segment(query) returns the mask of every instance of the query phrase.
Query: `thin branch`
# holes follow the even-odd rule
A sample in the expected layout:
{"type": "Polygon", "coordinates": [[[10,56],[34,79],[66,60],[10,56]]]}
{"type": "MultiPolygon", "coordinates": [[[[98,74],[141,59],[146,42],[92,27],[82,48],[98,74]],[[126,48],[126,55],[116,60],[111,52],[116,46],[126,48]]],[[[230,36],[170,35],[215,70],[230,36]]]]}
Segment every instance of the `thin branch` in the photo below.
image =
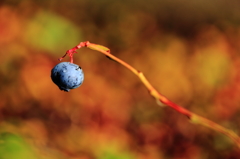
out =
{"type": "Polygon", "coordinates": [[[119,63],[124,66],[137,76],[146,87],[149,91],[150,95],[154,97],[159,105],[164,105],[168,106],[172,108],[178,112],[184,115],[189,119],[191,123],[198,124],[207,127],[223,134],[228,137],[235,142],[239,149],[240,147],[240,139],[238,135],[232,131],[217,124],[212,121],[195,114],[184,108],[167,99],[167,98],[158,92],[150,83],[146,78],[142,72],[137,70],[133,67],[110,53],[110,50],[104,46],[91,43],[87,41],[88,42],[81,42],[80,44],[73,48],[67,51],[65,55],[61,58],[58,60],[62,60],[66,55],[69,55],[71,60],[69,61],[73,62],[73,54],[76,53],[76,50],[81,48],[82,47],[86,47],[100,52],[107,56],[109,58],[119,63]]]}

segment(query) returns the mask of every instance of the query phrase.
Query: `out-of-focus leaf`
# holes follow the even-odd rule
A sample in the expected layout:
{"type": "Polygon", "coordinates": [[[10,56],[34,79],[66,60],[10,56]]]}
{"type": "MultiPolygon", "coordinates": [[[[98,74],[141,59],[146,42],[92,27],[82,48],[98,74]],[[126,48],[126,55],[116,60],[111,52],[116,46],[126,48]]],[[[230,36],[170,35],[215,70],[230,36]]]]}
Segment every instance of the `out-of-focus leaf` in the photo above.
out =
{"type": "Polygon", "coordinates": [[[81,34],[78,28],[63,18],[59,16],[53,14],[53,13],[43,11],[38,13],[37,13],[28,23],[25,30],[25,34],[26,36],[24,38],[26,42],[33,46],[37,48],[42,49],[49,51],[54,52],[58,55],[60,51],[65,50],[72,47],[72,45],[81,41],[81,34]]]}
{"type": "Polygon", "coordinates": [[[3,159],[37,159],[36,155],[28,144],[19,136],[9,133],[3,133],[1,134],[0,135],[0,158],[3,159]]]}
{"type": "Polygon", "coordinates": [[[208,48],[204,50],[203,49],[201,53],[197,54],[196,59],[196,70],[195,70],[198,77],[204,84],[206,84],[211,87],[217,86],[222,84],[226,78],[229,72],[230,64],[230,60],[228,54],[227,54],[220,50],[216,48],[208,48]]]}
{"type": "Polygon", "coordinates": [[[14,12],[10,7],[4,6],[2,7],[0,7],[0,45],[2,44],[7,45],[5,44],[11,43],[19,36],[20,36],[22,24],[20,20],[20,19],[19,15],[14,12]]]}
{"type": "Polygon", "coordinates": [[[120,151],[115,148],[117,147],[112,146],[112,147],[110,146],[108,147],[106,147],[106,149],[102,151],[100,156],[99,159],[134,159],[133,155],[129,154],[131,153],[124,152],[120,152],[120,151]]]}

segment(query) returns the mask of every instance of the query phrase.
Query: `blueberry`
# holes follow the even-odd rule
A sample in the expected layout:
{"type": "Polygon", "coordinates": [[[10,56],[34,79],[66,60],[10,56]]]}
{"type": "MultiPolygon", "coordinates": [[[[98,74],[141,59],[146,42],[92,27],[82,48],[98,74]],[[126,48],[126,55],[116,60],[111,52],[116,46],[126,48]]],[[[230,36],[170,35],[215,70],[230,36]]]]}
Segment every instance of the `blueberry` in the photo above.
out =
{"type": "Polygon", "coordinates": [[[72,89],[79,87],[83,82],[84,78],[84,74],[82,70],[78,65],[68,62],[62,62],[58,64],[51,70],[51,78],[54,83],[58,86],[60,90],[65,90],[63,91],[69,92],[71,88],[72,89]]]}

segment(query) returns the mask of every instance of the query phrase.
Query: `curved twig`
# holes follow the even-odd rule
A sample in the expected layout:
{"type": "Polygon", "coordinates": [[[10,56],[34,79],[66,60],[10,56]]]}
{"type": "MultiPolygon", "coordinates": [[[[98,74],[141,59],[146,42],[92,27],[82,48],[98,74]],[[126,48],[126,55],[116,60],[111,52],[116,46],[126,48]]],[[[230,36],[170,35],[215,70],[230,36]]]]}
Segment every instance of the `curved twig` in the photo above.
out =
{"type": "Polygon", "coordinates": [[[73,62],[73,53],[76,53],[76,50],[81,48],[82,47],[86,47],[100,52],[107,56],[109,58],[119,63],[124,66],[137,76],[146,87],[149,91],[150,95],[154,97],[159,105],[164,105],[168,106],[172,108],[178,112],[188,117],[188,118],[192,123],[202,125],[204,126],[212,129],[223,134],[228,137],[235,142],[239,149],[240,147],[240,139],[238,135],[231,130],[227,129],[212,121],[193,113],[186,109],[176,104],[168,99],[157,91],[149,82],[141,71],[139,71],[127,63],[118,58],[111,54],[109,49],[108,48],[101,45],[94,44],[87,41],[85,42],[81,42],[80,44],[73,48],[67,51],[65,55],[61,58],[58,60],[62,60],[66,55],[69,55],[71,59],[71,62],[73,62]]]}

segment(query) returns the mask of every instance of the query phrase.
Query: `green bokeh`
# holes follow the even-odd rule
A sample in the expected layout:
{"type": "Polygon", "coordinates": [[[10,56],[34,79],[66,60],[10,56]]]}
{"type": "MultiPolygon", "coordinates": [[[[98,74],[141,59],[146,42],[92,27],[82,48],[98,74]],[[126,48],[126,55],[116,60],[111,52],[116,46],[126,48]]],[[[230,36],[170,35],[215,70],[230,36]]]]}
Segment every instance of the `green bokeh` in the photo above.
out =
{"type": "Polygon", "coordinates": [[[0,136],[0,158],[3,159],[37,159],[37,158],[35,154],[29,145],[19,136],[9,133],[2,133],[0,136]]]}
{"type": "Polygon", "coordinates": [[[131,154],[130,153],[125,151],[123,152],[122,153],[116,145],[111,145],[111,144],[109,145],[103,149],[101,151],[100,149],[100,154],[98,158],[99,159],[135,159],[135,157],[131,154]]]}
{"type": "Polygon", "coordinates": [[[29,44],[36,48],[42,49],[48,51],[57,53],[60,51],[66,50],[70,48],[75,44],[79,43],[82,39],[82,37],[80,29],[76,27],[76,26],[65,19],[59,16],[49,12],[41,11],[36,14],[32,19],[31,18],[26,26],[26,28],[25,41],[29,44]]]}

